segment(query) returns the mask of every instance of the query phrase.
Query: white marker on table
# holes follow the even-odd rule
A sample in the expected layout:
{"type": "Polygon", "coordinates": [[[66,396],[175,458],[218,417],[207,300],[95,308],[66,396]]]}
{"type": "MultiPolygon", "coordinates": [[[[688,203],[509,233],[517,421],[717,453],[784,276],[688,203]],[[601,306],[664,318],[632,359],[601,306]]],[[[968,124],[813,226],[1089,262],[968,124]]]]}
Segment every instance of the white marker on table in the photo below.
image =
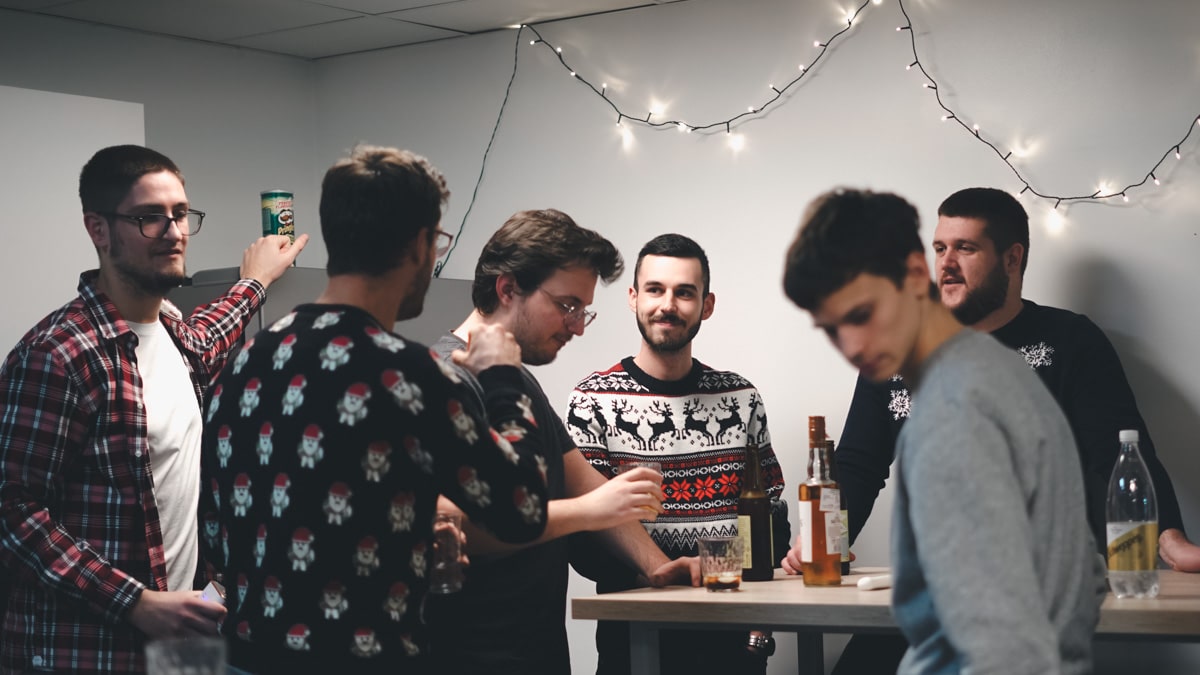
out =
{"type": "Polygon", "coordinates": [[[889,588],[892,584],[892,578],[890,574],[880,574],[882,575],[863,576],[857,583],[859,590],[876,590],[889,588]]]}

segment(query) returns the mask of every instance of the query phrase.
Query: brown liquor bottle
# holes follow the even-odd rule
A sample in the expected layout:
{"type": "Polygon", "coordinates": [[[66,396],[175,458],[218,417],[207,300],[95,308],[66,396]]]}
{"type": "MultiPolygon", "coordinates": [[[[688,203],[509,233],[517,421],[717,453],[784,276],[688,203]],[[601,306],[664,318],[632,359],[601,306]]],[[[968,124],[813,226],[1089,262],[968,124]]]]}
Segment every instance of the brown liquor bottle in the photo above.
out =
{"type": "Polygon", "coordinates": [[[830,475],[834,482],[839,485],[841,534],[840,538],[841,556],[841,573],[844,577],[850,573],[850,555],[848,521],[848,512],[845,493],[840,488],[840,482],[838,478],[836,454],[833,439],[826,439],[825,443],[829,454],[830,470],[830,475]]]}
{"type": "Polygon", "coordinates": [[[738,533],[743,542],[743,560],[742,581],[764,581],[774,579],[774,563],[771,514],[771,505],[763,483],[759,450],[757,443],[752,440],[747,443],[745,464],[738,504],[738,533]]]}
{"type": "Polygon", "coordinates": [[[840,489],[830,476],[831,457],[825,443],[824,416],[809,416],[810,453],[809,462],[811,473],[807,481],[800,486],[798,508],[801,554],[801,568],[804,584],[808,586],[833,586],[841,584],[840,507],[840,489]]]}

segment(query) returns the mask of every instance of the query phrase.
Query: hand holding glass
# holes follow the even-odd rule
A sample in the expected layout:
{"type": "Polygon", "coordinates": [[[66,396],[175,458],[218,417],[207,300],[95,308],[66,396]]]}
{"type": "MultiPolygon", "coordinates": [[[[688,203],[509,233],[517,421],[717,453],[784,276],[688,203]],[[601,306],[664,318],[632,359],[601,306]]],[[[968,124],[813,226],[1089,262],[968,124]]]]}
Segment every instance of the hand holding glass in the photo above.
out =
{"type": "MultiPolygon", "coordinates": [[[[614,475],[621,475],[637,468],[647,468],[652,470],[659,474],[659,479],[661,483],[662,470],[661,463],[654,461],[635,460],[633,461],[628,461],[618,464],[614,468],[614,475]]],[[[643,522],[649,522],[653,520],[657,517],[657,512],[651,507],[638,507],[653,513],[650,517],[643,519],[643,522]]],[[[660,493],[657,500],[661,501],[662,497],[660,493]]]]}
{"type": "Polygon", "coordinates": [[[430,593],[447,594],[461,590],[463,582],[463,574],[461,561],[462,527],[461,515],[455,513],[438,512],[435,517],[433,527],[434,533],[433,556],[430,578],[430,593]]]}

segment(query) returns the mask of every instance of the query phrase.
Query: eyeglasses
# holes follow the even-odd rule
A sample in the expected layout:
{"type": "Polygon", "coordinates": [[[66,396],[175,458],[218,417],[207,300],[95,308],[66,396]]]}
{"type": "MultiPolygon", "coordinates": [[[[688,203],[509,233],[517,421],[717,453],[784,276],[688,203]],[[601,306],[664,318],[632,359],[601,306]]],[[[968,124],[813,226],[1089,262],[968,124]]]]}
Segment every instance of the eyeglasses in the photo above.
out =
{"type": "Polygon", "coordinates": [[[540,287],[537,289],[548,297],[561,309],[564,314],[564,319],[567,324],[577,324],[581,323],[583,327],[587,327],[593,322],[597,315],[595,311],[590,311],[580,306],[575,306],[563,302],[547,291],[540,287]]]}
{"type": "Polygon", "coordinates": [[[201,211],[190,209],[184,212],[171,216],[164,214],[146,214],[136,215],[111,212],[97,212],[108,219],[119,218],[127,220],[137,224],[142,235],[150,239],[159,239],[165,236],[172,223],[177,224],[184,235],[189,236],[198,233],[206,214],[201,211]]]}
{"type": "Polygon", "coordinates": [[[437,239],[436,248],[436,258],[442,258],[449,250],[454,237],[452,234],[439,229],[440,230],[436,230],[437,239]]]}

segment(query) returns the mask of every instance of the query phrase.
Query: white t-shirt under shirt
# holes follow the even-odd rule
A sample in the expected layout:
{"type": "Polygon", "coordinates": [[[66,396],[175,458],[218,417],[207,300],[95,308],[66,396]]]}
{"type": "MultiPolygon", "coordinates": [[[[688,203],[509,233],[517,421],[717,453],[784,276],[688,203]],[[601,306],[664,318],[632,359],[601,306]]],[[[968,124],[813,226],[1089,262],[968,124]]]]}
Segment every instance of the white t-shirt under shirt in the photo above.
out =
{"type": "Polygon", "coordinates": [[[155,498],[158,506],[166,560],[168,590],[191,590],[198,561],[197,509],[200,484],[201,413],[186,361],[161,322],[149,324],[127,322],[139,338],[136,354],[138,371],[142,379],[155,498]]]}

